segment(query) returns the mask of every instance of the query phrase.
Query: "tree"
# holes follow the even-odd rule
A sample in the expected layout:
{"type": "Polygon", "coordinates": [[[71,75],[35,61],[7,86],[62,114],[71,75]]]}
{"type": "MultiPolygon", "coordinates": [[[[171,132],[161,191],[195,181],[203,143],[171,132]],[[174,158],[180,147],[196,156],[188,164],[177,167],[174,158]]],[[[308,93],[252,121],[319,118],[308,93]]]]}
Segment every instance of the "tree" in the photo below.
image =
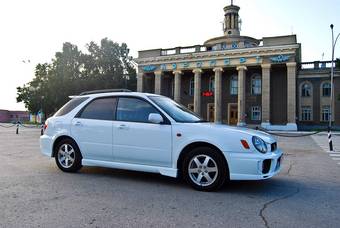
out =
{"type": "Polygon", "coordinates": [[[125,88],[132,90],[136,90],[136,71],[132,62],[132,58],[129,54],[129,49],[125,43],[120,45],[104,37],[99,45],[92,41],[86,45],[86,53],[79,51],[77,46],[67,42],[63,44],[62,51],[56,53],[54,58],[51,63],[38,64],[35,69],[35,75],[32,81],[21,87],[17,87],[17,102],[24,102],[26,108],[32,113],[36,113],[42,109],[44,113],[48,116],[52,114],[62,106],[69,99],[68,96],[78,94],[84,91],[100,89],[125,88]]]}

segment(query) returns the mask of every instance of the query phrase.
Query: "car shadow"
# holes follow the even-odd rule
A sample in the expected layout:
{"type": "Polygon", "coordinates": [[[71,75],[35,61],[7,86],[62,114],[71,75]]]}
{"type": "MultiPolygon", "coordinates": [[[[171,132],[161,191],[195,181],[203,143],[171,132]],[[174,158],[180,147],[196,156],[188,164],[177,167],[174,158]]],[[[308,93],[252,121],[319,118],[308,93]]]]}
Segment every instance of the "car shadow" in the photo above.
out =
{"type": "MultiPolygon", "coordinates": [[[[84,174],[91,177],[102,178],[108,178],[123,181],[133,181],[137,183],[143,183],[153,185],[160,185],[169,187],[173,187],[177,189],[192,189],[182,178],[175,178],[164,176],[160,174],[133,171],[107,168],[99,167],[83,167],[79,173],[80,174],[84,174]]],[[[275,191],[278,189],[292,191],[303,184],[298,182],[297,181],[286,176],[278,176],[270,179],[265,180],[251,181],[227,181],[224,185],[218,192],[221,193],[238,193],[258,194],[267,193],[271,191],[275,191]]]]}

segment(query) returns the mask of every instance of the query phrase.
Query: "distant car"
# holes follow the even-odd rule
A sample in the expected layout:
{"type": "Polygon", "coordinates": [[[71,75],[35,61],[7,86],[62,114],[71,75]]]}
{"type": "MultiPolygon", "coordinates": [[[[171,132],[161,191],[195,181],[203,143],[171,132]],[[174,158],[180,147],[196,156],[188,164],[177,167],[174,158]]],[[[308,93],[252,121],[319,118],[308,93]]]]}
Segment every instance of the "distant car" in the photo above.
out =
{"type": "Polygon", "coordinates": [[[198,190],[210,191],[216,190],[223,185],[226,180],[257,180],[270,178],[279,172],[282,155],[282,151],[278,149],[276,140],[268,134],[258,131],[218,124],[207,123],[201,118],[181,105],[166,97],[152,94],[131,92],[101,92],[97,93],[86,93],[74,97],[53,116],[46,121],[44,134],[40,139],[40,145],[42,153],[55,159],[57,166],[64,172],[76,172],[83,166],[96,166],[157,173],[167,176],[174,177],[182,176],[191,186],[198,190]]]}

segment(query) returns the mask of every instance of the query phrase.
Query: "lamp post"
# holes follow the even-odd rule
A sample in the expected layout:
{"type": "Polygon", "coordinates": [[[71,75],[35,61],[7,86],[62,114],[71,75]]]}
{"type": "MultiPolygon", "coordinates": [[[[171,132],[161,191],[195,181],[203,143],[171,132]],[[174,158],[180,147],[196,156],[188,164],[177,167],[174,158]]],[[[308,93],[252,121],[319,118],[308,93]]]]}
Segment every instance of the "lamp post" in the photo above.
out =
{"type": "Polygon", "coordinates": [[[334,29],[333,31],[334,26],[332,23],[330,26],[332,34],[332,52],[331,71],[331,87],[330,106],[330,113],[328,131],[329,149],[331,151],[333,151],[333,147],[331,135],[332,119],[333,113],[333,109],[334,89],[334,84],[333,86],[334,80],[334,52],[335,46],[340,35],[340,32],[337,36],[335,40],[334,39],[334,29]]]}

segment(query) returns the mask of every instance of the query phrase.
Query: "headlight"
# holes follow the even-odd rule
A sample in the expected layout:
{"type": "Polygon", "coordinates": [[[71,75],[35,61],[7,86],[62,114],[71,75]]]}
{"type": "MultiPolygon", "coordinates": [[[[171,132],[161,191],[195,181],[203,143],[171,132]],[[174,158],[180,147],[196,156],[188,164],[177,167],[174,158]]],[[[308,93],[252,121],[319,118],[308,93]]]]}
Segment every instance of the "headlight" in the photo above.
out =
{"type": "Polygon", "coordinates": [[[256,149],[260,152],[262,153],[266,153],[267,151],[267,146],[265,142],[260,138],[256,136],[253,136],[252,139],[253,144],[256,149]]]}

